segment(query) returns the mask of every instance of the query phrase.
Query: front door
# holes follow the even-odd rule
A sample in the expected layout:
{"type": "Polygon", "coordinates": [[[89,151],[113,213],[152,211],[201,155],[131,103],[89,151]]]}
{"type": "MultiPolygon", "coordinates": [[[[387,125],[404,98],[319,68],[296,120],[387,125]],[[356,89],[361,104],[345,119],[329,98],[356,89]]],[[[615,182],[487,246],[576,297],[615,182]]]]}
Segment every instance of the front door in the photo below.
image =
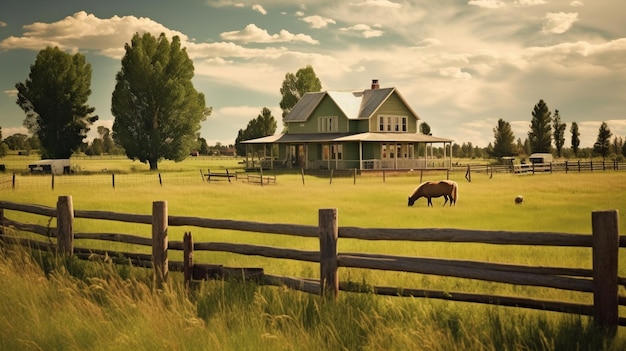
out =
{"type": "Polygon", "coordinates": [[[302,143],[298,145],[290,145],[290,166],[293,167],[302,167],[305,165],[306,155],[305,151],[305,147],[302,143]]]}

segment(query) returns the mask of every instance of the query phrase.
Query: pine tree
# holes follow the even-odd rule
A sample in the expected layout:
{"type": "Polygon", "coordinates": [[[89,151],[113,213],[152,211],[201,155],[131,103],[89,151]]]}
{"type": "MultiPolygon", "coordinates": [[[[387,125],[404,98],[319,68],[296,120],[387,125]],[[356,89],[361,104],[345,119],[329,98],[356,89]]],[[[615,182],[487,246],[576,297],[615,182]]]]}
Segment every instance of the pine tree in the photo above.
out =
{"type": "Polygon", "coordinates": [[[602,122],[601,127],[600,125],[598,136],[595,144],[594,145],[594,152],[599,153],[604,159],[609,154],[610,146],[610,140],[612,133],[609,128],[606,122],[602,122]]]}
{"type": "Polygon", "coordinates": [[[580,143],[580,138],[579,140],[580,135],[578,126],[576,122],[572,122],[570,129],[571,135],[572,133],[571,140],[571,147],[573,152],[576,157],[578,156],[579,147],[580,143]]]}
{"type": "Polygon", "coordinates": [[[498,119],[497,126],[493,129],[494,135],[494,141],[492,153],[492,156],[499,158],[516,154],[515,149],[515,140],[514,135],[512,131],[510,123],[503,120],[504,119],[498,119]]]}
{"type": "Polygon", "coordinates": [[[552,138],[551,131],[551,113],[546,103],[541,99],[536,106],[535,104],[532,114],[533,118],[532,118],[530,127],[531,129],[528,135],[531,147],[531,153],[549,153],[550,151],[552,138]]]}
{"type": "Polygon", "coordinates": [[[559,110],[555,110],[555,114],[553,120],[554,136],[554,140],[555,146],[557,153],[557,157],[561,157],[561,151],[563,146],[565,142],[565,136],[566,124],[561,122],[561,118],[559,112],[559,110]]]}

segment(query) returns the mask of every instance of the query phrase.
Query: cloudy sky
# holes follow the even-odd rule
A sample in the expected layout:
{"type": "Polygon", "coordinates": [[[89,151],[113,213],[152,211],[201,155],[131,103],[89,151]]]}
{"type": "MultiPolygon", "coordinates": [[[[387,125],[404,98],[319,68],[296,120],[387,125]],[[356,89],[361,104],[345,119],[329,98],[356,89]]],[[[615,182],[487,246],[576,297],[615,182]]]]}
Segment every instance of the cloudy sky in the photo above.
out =
{"type": "Polygon", "coordinates": [[[238,132],[267,106],[280,121],[280,88],[286,74],[311,64],[322,83],[323,90],[353,90],[369,88],[372,79],[379,79],[381,87],[396,87],[435,135],[483,147],[494,140],[493,129],[500,117],[511,124],[517,137],[527,138],[533,106],[541,99],[567,123],[566,146],[570,146],[570,122],[579,123],[583,148],[591,146],[597,137],[599,125],[605,120],[615,136],[626,137],[626,4],[613,0],[306,0],[295,2],[291,0],[250,1],[246,0],[150,0],[132,1],[26,0],[5,2],[0,5],[0,122],[4,138],[16,132],[27,133],[22,125],[25,115],[16,104],[15,84],[26,80],[38,51],[48,46],[56,46],[69,52],[82,52],[92,66],[92,93],[89,102],[101,119],[95,124],[111,127],[110,101],[125,44],[138,32],[164,33],[169,37],[179,35],[195,65],[194,86],[205,96],[214,113],[202,124],[201,135],[210,143],[232,144],[238,132]]]}

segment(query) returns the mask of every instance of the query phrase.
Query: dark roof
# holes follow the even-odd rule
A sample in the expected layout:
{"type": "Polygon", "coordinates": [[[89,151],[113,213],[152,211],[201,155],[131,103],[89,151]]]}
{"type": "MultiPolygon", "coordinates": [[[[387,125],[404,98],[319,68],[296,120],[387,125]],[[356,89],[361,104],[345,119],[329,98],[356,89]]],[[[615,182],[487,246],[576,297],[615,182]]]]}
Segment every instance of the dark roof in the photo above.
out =
{"type": "Polygon", "coordinates": [[[348,119],[367,119],[371,118],[385,101],[395,93],[400,99],[415,118],[420,118],[395,88],[381,88],[356,91],[334,91],[310,93],[306,93],[298,102],[284,119],[284,122],[304,122],[312,115],[317,107],[326,96],[330,97],[339,109],[345,114],[348,119]]]}
{"type": "Polygon", "coordinates": [[[314,93],[305,93],[302,97],[296,104],[289,113],[284,119],[284,122],[303,122],[307,120],[310,115],[311,115],[322,99],[326,94],[325,92],[318,92],[314,93]]]}

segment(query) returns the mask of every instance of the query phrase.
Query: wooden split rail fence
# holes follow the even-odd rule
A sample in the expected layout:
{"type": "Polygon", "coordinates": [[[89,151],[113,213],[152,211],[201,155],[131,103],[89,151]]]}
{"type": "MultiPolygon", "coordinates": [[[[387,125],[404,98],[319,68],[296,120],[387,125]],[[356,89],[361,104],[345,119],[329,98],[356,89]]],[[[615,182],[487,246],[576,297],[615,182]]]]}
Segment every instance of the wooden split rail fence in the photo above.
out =
{"type": "Polygon", "coordinates": [[[626,247],[626,236],[620,238],[617,210],[591,212],[592,235],[559,233],[518,232],[443,229],[405,229],[338,227],[337,209],[320,209],[318,226],[278,224],[178,216],[168,216],[167,202],[153,202],[152,215],[143,215],[74,209],[71,196],[59,196],[56,208],[0,201],[0,221],[3,241],[85,258],[103,255],[122,258],[136,266],[152,267],[158,284],[166,282],[169,270],[183,272],[186,282],[198,279],[233,277],[252,279],[264,285],[283,285],[306,292],[336,297],[339,291],[365,292],[383,295],[421,297],[545,310],[591,316],[596,324],[615,333],[618,326],[626,326],[626,317],[619,317],[620,306],[626,306],[626,297],[619,295],[619,286],[626,287],[626,278],[618,276],[619,248],[626,247]],[[561,250],[565,247],[582,247],[591,249],[592,269],[517,265],[502,263],[399,256],[365,253],[337,253],[338,238],[425,242],[472,243],[513,245],[551,246],[561,250]],[[339,280],[338,271],[340,267],[347,267],[463,278],[501,283],[559,289],[593,294],[593,304],[585,304],[569,301],[540,300],[531,297],[492,295],[485,293],[471,293],[382,286],[365,287],[339,280]],[[168,241],[168,228],[180,226],[319,238],[320,251],[307,251],[256,245],[215,242],[194,242],[190,232],[186,232],[182,241],[168,241]],[[260,268],[233,268],[194,262],[194,251],[216,251],[320,263],[320,279],[284,277],[267,274],[260,268]],[[116,233],[75,233],[75,220],[82,218],[147,224],[152,226],[152,238],[116,233]],[[113,241],[152,247],[152,255],[127,252],[115,252],[75,247],[74,242],[84,239],[113,241]],[[11,210],[56,218],[56,227],[44,226],[19,222],[6,217],[11,210]],[[24,238],[18,234],[23,231],[56,238],[56,243],[24,238]],[[168,261],[169,250],[183,251],[184,262],[168,261]]]}

